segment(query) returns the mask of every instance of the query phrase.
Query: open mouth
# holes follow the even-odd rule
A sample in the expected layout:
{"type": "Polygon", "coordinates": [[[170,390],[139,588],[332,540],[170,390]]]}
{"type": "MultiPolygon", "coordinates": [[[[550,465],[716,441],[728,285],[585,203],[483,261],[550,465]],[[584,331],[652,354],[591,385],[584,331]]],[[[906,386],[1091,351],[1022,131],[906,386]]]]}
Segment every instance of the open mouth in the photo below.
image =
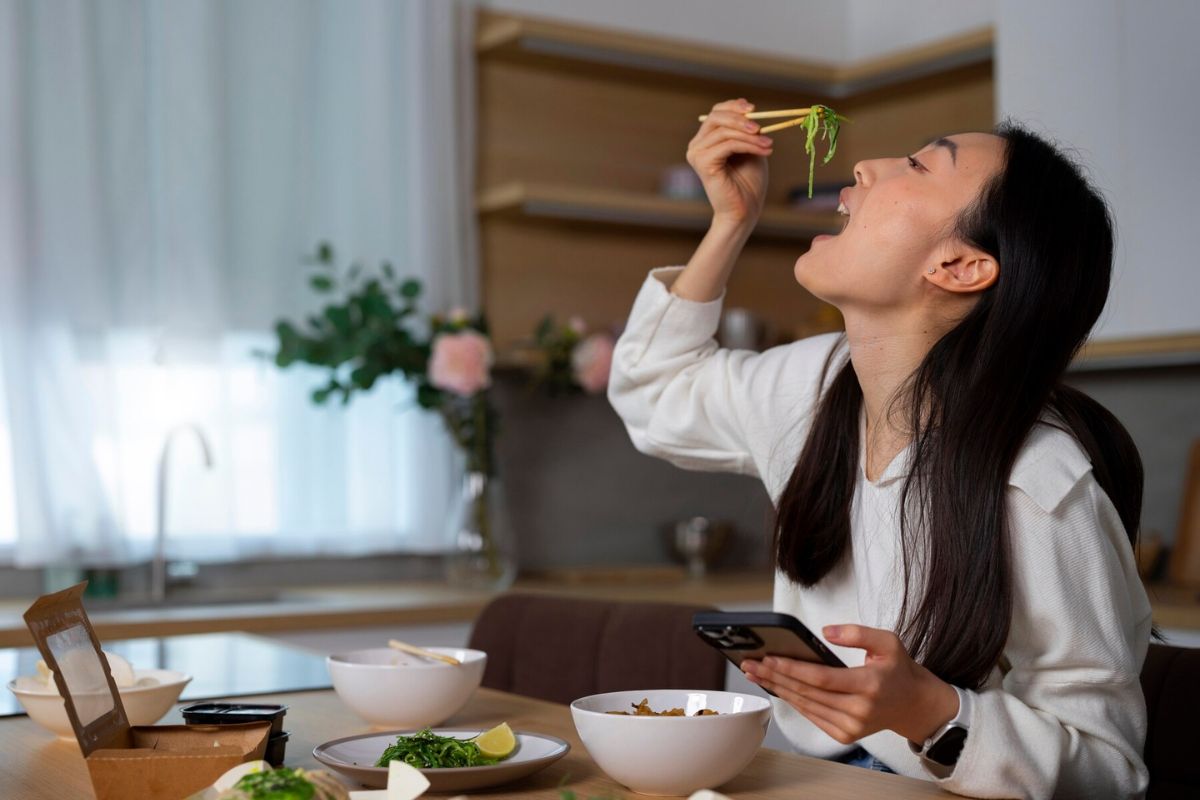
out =
{"type": "Polygon", "coordinates": [[[850,218],[850,213],[844,201],[840,201],[838,205],[837,210],[838,214],[842,216],[842,224],[840,229],[835,236],[845,231],[849,224],[850,218]]]}

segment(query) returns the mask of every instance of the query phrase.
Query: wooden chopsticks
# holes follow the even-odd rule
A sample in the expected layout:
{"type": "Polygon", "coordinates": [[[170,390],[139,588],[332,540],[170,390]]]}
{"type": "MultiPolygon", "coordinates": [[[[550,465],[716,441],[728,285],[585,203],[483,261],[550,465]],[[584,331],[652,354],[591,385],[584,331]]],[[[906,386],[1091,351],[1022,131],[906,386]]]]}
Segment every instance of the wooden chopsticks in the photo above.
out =
{"type": "MultiPolygon", "coordinates": [[[[768,111],[749,112],[743,115],[749,119],[762,119],[797,116],[803,116],[812,112],[812,108],[803,108],[799,109],[788,109],[768,111]]],[[[708,118],[707,114],[699,115],[699,121],[704,121],[708,118]]]]}
{"type": "Polygon", "coordinates": [[[461,666],[462,662],[455,658],[421,648],[392,638],[388,643],[388,647],[410,654],[438,661],[455,666],[461,666]]]}
{"type": "MultiPolygon", "coordinates": [[[[790,109],[750,112],[743,115],[748,119],[768,119],[784,117],[798,117],[794,119],[761,128],[758,133],[763,134],[803,124],[807,116],[812,112],[813,108],[804,108],[800,109],[790,109]]],[[[699,116],[699,121],[704,122],[709,116],[705,114],[699,116]]]]}

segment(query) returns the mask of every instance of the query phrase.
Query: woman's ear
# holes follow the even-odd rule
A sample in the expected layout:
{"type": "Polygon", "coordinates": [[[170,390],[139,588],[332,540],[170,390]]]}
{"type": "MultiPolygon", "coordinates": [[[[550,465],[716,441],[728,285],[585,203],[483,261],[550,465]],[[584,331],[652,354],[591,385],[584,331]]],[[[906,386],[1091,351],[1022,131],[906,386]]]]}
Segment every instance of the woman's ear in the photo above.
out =
{"type": "Polygon", "coordinates": [[[956,293],[974,293],[986,289],[995,283],[999,275],[999,264],[992,256],[980,250],[972,249],[949,254],[926,271],[926,279],[943,289],[956,293]]]}

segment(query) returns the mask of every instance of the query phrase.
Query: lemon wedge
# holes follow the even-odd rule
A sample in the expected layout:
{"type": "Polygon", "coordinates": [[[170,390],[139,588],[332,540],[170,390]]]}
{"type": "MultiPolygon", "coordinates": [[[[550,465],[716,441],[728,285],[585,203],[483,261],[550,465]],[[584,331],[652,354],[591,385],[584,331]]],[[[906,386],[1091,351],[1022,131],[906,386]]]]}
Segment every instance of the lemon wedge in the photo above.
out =
{"type": "Polygon", "coordinates": [[[488,757],[502,759],[512,754],[516,748],[517,742],[513,732],[507,723],[503,723],[477,736],[474,741],[482,754],[488,757]]]}

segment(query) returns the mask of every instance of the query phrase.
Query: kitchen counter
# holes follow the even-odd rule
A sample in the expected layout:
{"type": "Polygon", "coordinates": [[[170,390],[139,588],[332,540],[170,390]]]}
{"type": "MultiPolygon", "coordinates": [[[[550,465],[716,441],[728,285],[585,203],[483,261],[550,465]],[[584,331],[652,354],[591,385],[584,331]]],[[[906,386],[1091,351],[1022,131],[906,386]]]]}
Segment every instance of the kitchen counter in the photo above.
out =
{"type": "MultiPolygon", "coordinates": [[[[131,638],[236,631],[254,633],[463,622],[472,621],[495,593],[452,588],[443,583],[409,582],[392,584],[364,584],[283,591],[271,602],[231,603],[117,610],[88,610],[98,637],[104,642],[131,638]]],[[[601,574],[590,572],[569,573],[518,580],[510,591],[564,594],[579,597],[724,605],[757,605],[768,609],[772,596],[772,579],[770,573],[720,573],[696,580],[688,579],[682,572],[665,568],[601,574]]],[[[34,598],[0,602],[0,647],[23,647],[33,645],[22,615],[34,598]]]]}
{"type": "MultiPolygon", "coordinates": [[[[147,637],[237,631],[266,634],[282,632],[470,622],[495,594],[454,588],[442,583],[412,581],[392,584],[364,584],[283,591],[271,602],[231,603],[122,610],[90,610],[89,615],[102,641],[147,637]]],[[[682,571],[665,568],[646,568],[619,572],[569,572],[519,579],[510,591],[563,594],[577,597],[769,608],[772,598],[772,576],[765,572],[720,572],[698,580],[688,579],[682,571]]],[[[1200,631],[1200,599],[1195,591],[1156,586],[1149,589],[1156,625],[1169,630],[1200,631]]],[[[0,602],[0,647],[21,647],[33,645],[21,615],[34,598],[0,602]]]]}

